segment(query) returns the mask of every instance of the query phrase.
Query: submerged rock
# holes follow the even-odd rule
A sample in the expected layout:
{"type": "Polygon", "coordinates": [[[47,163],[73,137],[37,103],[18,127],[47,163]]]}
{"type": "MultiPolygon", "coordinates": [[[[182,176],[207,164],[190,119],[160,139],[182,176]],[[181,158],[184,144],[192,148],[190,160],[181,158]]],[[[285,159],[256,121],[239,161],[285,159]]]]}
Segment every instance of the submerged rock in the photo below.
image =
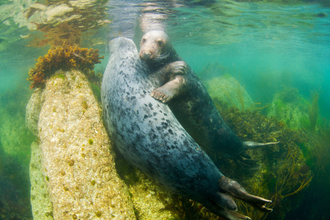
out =
{"type": "Polygon", "coordinates": [[[162,187],[157,184],[146,176],[143,173],[136,169],[135,169],[135,175],[139,178],[137,182],[129,186],[129,190],[132,196],[133,204],[137,214],[139,220],[160,219],[175,219],[176,216],[172,214],[171,210],[169,210],[167,206],[174,203],[172,198],[173,194],[169,192],[162,187]]]}
{"type": "Polygon", "coordinates": [[[31,96],[29,101],[26,107],[26,112],[25,121],[26,125],[30,131],[30,132],[36,136],[38,136],[38,124],[39,116],[44,100],[44,90],[39,88],[37,88],[33,93],[31,96]]]}
{"type": "Polygon", "coordinates": [[[175,219],[176,215],[170,207],[176,207],[177,201],[173,201],[174,194],[170,193],[133,167],[120,166],[128,161],[120,161],[118,171],[128,184],[128,188],[119,177],[115,168],[114,153],[100,117],[100,110],[84,75],[77,71],[65,72],[58,71],[54,76],[47,81],[45,89],[35,89],[26,108],[26,123],[31,132],[38,136],[39,143],[33,142],[31,148],[30,174],[31,188],[31,202],[34,219],[46,220],[51,219],[122,219],[133,220],[137,218],[141,220],[158,219],[175,219]]]}
{"type": "Polygon", "coordinates": [[[285,94],[288,92],[282,92],[275,94],[273,100],[268,109],[267,114],[268,117],[274,116],[277,119],[284,122],[291,128],[295,129],[304,127],[309,129],[310,125],[308,111],[309,103],[298,94],[299,93],[293,95],[292,92],[288,95],[285,94]],[[291,99],[286,98],[291,96],[291,99]]]}
{"type": "MultiPolygon", "coordinates": [[[[31,121],[37,114],[39,116],[38,127],[40,141],[39,146],[42,153],[42,168],[49,193],[50,200],[53,204],[53,213],[54,219],[92,219],[96,218],[109,219],[136,219],[127,188],[118,175],[115,169],[114,156],[111,145],[100,116],[100,109],[93,95],[85,76],[78,71],[72,71],[64,73],[60,71],[47,81],[44,91],[44,100],[39,115],[38,112],[31,113],[31,121]]],[[[37,106],[40,98],[35,98],[37,106]]],[[[39,205],[33,203],[34,209],[39,205]]]]}
{"type": "Polygon", "coordinates": [[[239,83],[239,82],[228,74],[219,77],[215,77],[209,80],[203,81],[203,83],[207,89],[212,99],[217,98],[219,99],[229,107],[234,106],[232,107],[236,107],[240,110],[244,110],[248,109],[254,105],[254,103],[252,99],[246,91],[239,83]]]}
{"type": "Polygon", "coordinates": [[[33,142],[31,146],[31,154],[30,167],[29,174],[30,172],[31,192],[31,199],[32,211],[34,219],[43,220],[53,220],[53,204],[51,203],[49,194],[46,183],[46,179],[42,172],[42,153],[37,142],[33,142]]]}

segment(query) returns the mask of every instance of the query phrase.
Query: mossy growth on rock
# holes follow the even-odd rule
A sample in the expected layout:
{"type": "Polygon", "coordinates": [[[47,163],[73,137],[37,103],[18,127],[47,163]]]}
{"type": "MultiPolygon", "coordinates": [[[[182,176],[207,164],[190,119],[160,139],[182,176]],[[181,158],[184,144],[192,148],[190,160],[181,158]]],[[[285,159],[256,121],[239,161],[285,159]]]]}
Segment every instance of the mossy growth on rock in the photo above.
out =
{"type": "Polygon", "coordinates": [[[285,87],[281,93],[279,95],[280,99],[284,101],[285,102],[291,102],[297,99],[298,97],[299,99],[299,90],[297,88],[291,87],[285,87]]]}
{"type": "Polygon", "coordinates": [[[287,126],[293,129],[306,128],[310,129],[310,124],[308,120],[308,110],[309,102],[299,95],[298,89],[290,87],[285,87],[282,91],[275,94],[272,102],[267,110],[268,117],[274,116],[277,120],[285,122],[287,126]]]}
{"type": "Polygon", "coordinates": [[[72,69],[79,69],[87,76],[88,80],[94,83],[99,82],[102,75],[101,73],[96,74],[93,70],[95,64],[100,63],[100,59],[103,59],[104,57],[100,57],[97,49],[80,48],[77,46],[72,46],[65,44],[61,46],[52,46],[46,55],[35,60],[37,61],[35,68],[31,68],[29,71],[29,77],[27,80],[31,82],[30,89],[41,87],[43,87],[46,79],[53,75],[57,70],[61,69],[65,71],[72,69]]]}

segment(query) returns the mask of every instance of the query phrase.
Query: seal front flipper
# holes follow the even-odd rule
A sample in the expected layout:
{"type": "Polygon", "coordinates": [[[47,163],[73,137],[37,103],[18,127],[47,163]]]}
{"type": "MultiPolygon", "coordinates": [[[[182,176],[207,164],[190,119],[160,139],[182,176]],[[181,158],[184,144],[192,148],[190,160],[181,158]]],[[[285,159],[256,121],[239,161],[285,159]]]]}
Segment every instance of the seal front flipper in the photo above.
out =
{"type": "Polygon", "coordinates": [[[187,69],[187,64],[183,61],[175,61],[177,62],[173,62],[166,65],[155,73],[153,74],[155,75],[162,80],[161,84],[165,84],[164,85],[152,91],[151,95],[152,97],[165,103],[169,101],[180,94],[184,92],[186,84],[186,77],[183,75],[186,73],[187,69]]]}
{"type": "Polygon", "coordinates": [[[224,176],[222,176],[219,180],[219,185],[220,189],[230,194],[235,197],[247,202],[253,206],[257,208],[262,211],[269,212],[273,211],[272,210],[272,209],[265,207],[266,202],[267,203],[271,203],[273,201],[265,199],[261,197],[255,196],[248,193],[246,191],[239,183],[224,176]]]}
{"type": "Polygon", "coordinates": [[[164,85],[152,91],[151,95],[152,97],[165,103],[169,101],[173,98],[179,95],[184,89],[185,79],[183,76],[179,75],[176,75],[174,79],[168,82],[164,85]]]}

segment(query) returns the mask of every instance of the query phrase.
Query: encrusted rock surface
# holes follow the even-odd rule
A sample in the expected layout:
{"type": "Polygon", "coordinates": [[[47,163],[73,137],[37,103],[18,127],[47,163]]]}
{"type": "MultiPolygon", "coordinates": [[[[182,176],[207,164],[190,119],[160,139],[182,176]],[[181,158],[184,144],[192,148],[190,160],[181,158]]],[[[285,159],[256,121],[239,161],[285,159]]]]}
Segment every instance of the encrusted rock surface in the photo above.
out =
{"type": "Polygon", "coordinates": [[[31,192],[31,197],[32,211],[34,219],[39,220],[53,220],[53,206],[50,200],[49,193],[47,188],[45,176],[41,173],[42,167],[42,161],[41,150],[37,142],[33,142],[31,146],[31,154],[30,167],[29,174],[30,172],[31,192]]]}
{"type": "Polygon", "coordinates": [[[46,86],[44,90],[44,101],[40,112],[38,125],[39,137],[40,141],[39,144],[42,154],[42,163],[43,171],[48,188],[50,199],[53,204],[53,219],[136,219],[134,214],[133,207],[127,188],[124,183],[119,177],[115,169],[114,156],[111,152],[111,145],[100,116],[100,109],[90,89],[85,76],[78,71],[71,71],[66,73],[60,72],[56,73],[51,79],[47,80],[46,86]]]}
{"type": "Polygon", "coordinates": [[[139,220],[164,220],[177,219],[172,213],[167,207],[169,204],[173,203],[172,194],[157,184],[152,180],[146,177],[143,173],[136,169],[135,170],[135,175],[140,179],[136,183],[129,186],[129,190],[132,195],[133,204],[137,214],[139,220]]]}
{"type": "Polygon", "coordinates": [[[26,107],[26,115],[25,119],[26,125],[30,131],[32,133],[36,136],[38,136],[38,124],[39,116],[43,102],[44,102],[44,94],[42,89],[38,88],[33,92],[33,93],[26,107]]]}
{"type": "Polygon", "coordinates": [[[89,87],[84,75],[77,71],[64,72],[58,71],[52,78],[47,81],[45,89],[36,89],[32,95],[26,109],[26,123],[31,132],[38,136],[38,142],[33,142],[31,148],[30,174],[31,188],[31,202],[34,219],[120,219],[135,220],[137,215],[139,220],[160,219],[171,219],[175,218],[172,212],[166,207],[170,204],[174,204],[173,195],[149,179],[141,172],[134,168],[128,175],[137,178],[128,188],[117,174],[115,169],[114,154],[100,115],[100,109],[89,87]]]}

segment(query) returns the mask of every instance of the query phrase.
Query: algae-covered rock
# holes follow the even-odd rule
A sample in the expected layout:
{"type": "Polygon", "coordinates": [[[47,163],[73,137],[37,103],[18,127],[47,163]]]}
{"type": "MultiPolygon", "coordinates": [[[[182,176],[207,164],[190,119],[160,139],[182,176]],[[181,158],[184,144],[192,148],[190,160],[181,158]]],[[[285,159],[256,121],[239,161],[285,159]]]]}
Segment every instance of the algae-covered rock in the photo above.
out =
{"type": "Polygon", "coordinates": [[[310,126],[308,111],[309,103],[301,97],[296,92],[292,92],[291,90],[286,89],[280,93],[275,94],[274,98],[268,109],[267,116],[269,117],[273,116],[277,119],[286,123],[288,127],[296,129],[297,128],[303,128],[301,127],[309,128],[310,126]]]}
{"type": "Polygon", "coordinates": [[[135,168],[135,173],[139,180],[133,184],[129,186],[129,190],[132,196],[132,200],[139,220],[162,219],[175,219],[175,216],[172,214],[171,210],[167,209],[167,205],[173,203],[172,196],[173,195],[150,179],[146,177],[143,173],[136,169],[135,168]]]}
{"type": "Polygon", "coordinates": [[[42,159],[41,150],[37,142],[33,142],[31,146],[31,152],[30,169],[29,174],[30,172],[31,192],[31,199],[33,218],[40,220],[53,220],[53,206],[50,200],[50,198],[46,183],[46,179],[42,172],[42,159]]]}
{"type": "Polygon", "coordinates": [[[39,137],[40,141],[39,145],[42,153],[42,166],[51,201],[53,204],[53,213],[54,219],[135,219],[132,202],[131,202],[127,188],[119,177],[115,169],[114,158],[110,142],[102,122],[100,115],[100,109],[93,95],[85,76],[78,71],[71,71],[69,72],[58,72],[51,78],[47,80],[44,92],[44,101],[40,112],[38,125],[39,137]]]}
{"type": "Polygon", "coordinates": [[[33,93],[26,107],[26,112],[25,121],[26,125],[30,131],[30,132],[36,136],[38,136],[38,124],[39,116],[43,102],[44,102],[44,96],[43,89],[37,88],[33,93]]]}
{"type": "Polygon", "coordinates": [[[207,89],[212,99],[217,98],[219,99],[229,107],[231,106],[236,107],[241,110],[244,110],[250,108],[254,103],[252,99],[246,91],[239,83],[239,82],[228,74],[225,74],[225,75],[218,77],[213,78],[209,80],[203,81],[203,83],[207,89]]]}

